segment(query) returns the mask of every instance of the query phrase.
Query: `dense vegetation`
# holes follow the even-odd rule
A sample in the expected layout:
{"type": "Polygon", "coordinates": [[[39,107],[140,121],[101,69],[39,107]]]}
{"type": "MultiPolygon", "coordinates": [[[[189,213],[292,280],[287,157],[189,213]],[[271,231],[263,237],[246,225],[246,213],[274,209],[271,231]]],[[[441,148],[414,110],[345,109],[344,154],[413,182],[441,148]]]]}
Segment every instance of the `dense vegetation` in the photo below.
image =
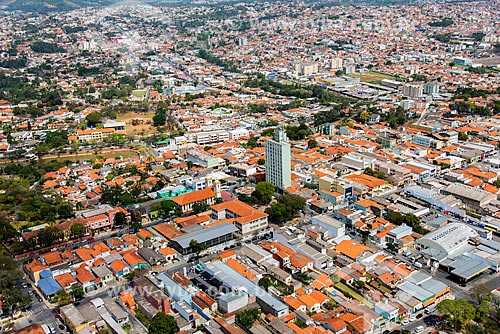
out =
{"type": "Polygon", "coordinates": [[[305,209],[306,201],[304,198],[298,195],[290,194],[283,194],[278,198],[277,202],[269,208],[265,210],[267,214],[268,212],[270,221],[279,224],[283,223],[298,215],[301,211],[305,209]]]}
{"type": "Polygon", "coordinates": [[[289,82],[282,82],[265,78],[263,74],[257,74],[256,76],[245,81],[245,86],[252,88],[260,88],[267,92],[274,94],[285,96],[294,97],[302,99],[314,99],[319,102],[327,104],[336,103],[348,103],[352,100],[339,94],[333,92],[319,85],[303,85],[299,83],[289,82]]]}
{"type": "Polygon", "coordinates": [[[451,26],[454,22],[452,18],[447,17],[440,20],[434,21],[429,23],[429,26],[436,27],[446,27],[451,26]]]}
{"type": "Polygon", "coordinates": [[[50,43],[42,41],[36,41],[31,45],[31,49],[35,52],[44,53],[63,53],[67,51],[63,48],[60,48],[57,44],[53,43],[50,43]]]}
{"type": "Polygon", "coordinates": [[[236,321],[243,327],[247,329],[250,329],[258,318],[260,314],[260,310],[257,308],[253,308],[242,311],[236,315],[236,321]]]}
{"type": "Polygon", "coordinates": [[[485,284],[479,283],[472,288],[470,292],[473,299],[469,301],[459,299],[455,300],[443,300],[437,307],[440,313],[445,317],[446,321],[442,326],[443,331],[444,330],[469,334],[481,334],[498,333],[498,323],[500,319],[500,309],[497,302],[494,299],[491,293],[491,288],[485,284]]]}
{"type": "Polygon", "coordinates": [[[419,218],[413,214],[407,214],[405,215],[398,212],[389,212],[386,217],[387,220],[391,223],[395,225],[400,225],[405,224],[411,227],[412,227],[413,231],[420,234],[425,234],[430,232],[421,226],[421,222],[419,218]]]}
{"type": "Polygon", "coordinates": [[[223,59],[211,53],[210,53],[204,49],[200,49],[197,54],[198,57],[203,59],[213,64],[218,66],[227,71],[232,72],[239,72],[239,70],[236,64],[232,61],[223,59]]]}

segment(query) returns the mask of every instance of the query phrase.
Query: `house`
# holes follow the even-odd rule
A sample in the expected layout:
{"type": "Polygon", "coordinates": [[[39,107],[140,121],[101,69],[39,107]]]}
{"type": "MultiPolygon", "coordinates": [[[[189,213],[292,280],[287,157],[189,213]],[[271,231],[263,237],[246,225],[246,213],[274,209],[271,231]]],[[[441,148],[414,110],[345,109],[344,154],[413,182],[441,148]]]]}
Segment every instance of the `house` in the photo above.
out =
{"type": "Polygon", "coordinates": [[[103,285],[105,285],[110,282],[114,279],[113,274],[113,273],[108,267],[104,266],[94,266],[90,268],[92,272],[102,284],[103,285]]]}
{"type": "Polygon", "coordinates": [[[97,289],[100,285],[100,280],[94,276],[91,272],[81,265],[76,271],[76,275],[75,277],[77,281],[81,284],[85,292],[89,292],[97,289]]]}
{"type": "Polygon", "coordinates": [[[47,300],[53,297],[58,291],[62,290],[62,288],[56,280],[52,277],[46,277],[48,278],[43,278],[38,281],[37,285],[39,289],[47,300]]]}
{"type": "Polygon", "coordinates": [[[44,265],[41,261],[37,259],[34,259],[23,267],[28,276],[35,282],[35,285],[40,278],[40,272],[44,271],[44,270],[48,269],[48,266],[44,265]]]}
{"type": "Polygon", "coordinates": [[[147,264],[145,260],[139,256],[137,254],[136,250],[132,249],[126,251],[122,253],[123,260],[134,270],[140,268],[147,268],[147,264]]]}
{"type": "Polygon", "coordinates": [[[165,248],[160,248],[158,251],[165,259],[167,263],[170,263],[178,259],[177,257],[177,253],[173,248],[167,247],[163,247],[165,248]]]}
{"type": "Polygon", "coordinates": [[[54,277],[54,278],[60,286],[64,289],[69,292],[74,284],[78,283],[77,282],[73,276],[69,273],[64,273],[62,274],[54,277]]]}
{"type": "Polygon", "coordinates": [[[160,267],[166,262],[166,258],[158,253],[152,249],[151,248],[141,247],[137,252],[154,270],[156,267],[160,267]]]}
{"type": "Polygon", "coordinates": [[[124,261],[119,259],[112,262],[109,265],[110,270],[113,272],[114,276],[118,278],[118,279],[130,273],[131,271],[130,267],[124,261]]]}

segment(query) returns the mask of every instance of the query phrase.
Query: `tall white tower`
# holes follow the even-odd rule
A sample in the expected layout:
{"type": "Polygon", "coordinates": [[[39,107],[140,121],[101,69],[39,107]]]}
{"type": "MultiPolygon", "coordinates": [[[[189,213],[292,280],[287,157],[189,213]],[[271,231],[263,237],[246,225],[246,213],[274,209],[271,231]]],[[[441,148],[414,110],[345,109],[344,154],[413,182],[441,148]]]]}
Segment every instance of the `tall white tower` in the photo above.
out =
{"type": "Polygon", "coordinates": [[[279,128],[274,131],[274,139],[268,139],[265,143],[266,167],[266,181],[272,183],[277,189],[283,190],[291,186],[291,151],[285,129],[279,128]]]}

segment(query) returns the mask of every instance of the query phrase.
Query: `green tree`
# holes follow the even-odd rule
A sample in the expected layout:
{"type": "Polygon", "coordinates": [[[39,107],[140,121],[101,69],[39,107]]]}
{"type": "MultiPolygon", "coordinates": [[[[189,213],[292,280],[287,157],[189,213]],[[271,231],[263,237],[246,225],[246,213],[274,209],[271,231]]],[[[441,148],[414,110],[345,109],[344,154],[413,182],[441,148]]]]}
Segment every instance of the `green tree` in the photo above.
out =
{"type": "Polygon", "coordinates": [[[56,226],[50,226],[41,230],[37,235],[38,246],[45,247],[51,246],[61,240],[63,236],[63,232],[56,226]]]}
{"type": "Polygon", "coordinates": [[[179,328],[176,321],[174,317],[166,314],[162,312],[158,312],[151,320],[148,326],[148,332],[151,334],[174,334],[178,332],[179,328]]]}
{"type": "Polygon", "coordinates": [[[73,297],[77,300],[82,299],[85,294],[85,292],[82,286],[78,284],[74,284],[71,288],[71,290],[73,297]]]}
{"type": "Polygon", "coordinates": [[[160,208],[163,213],[165,215],[170,213],[174,211],[176,207],[176,203],[174,201],[170,200],[165,200],[160,203],[160,208]]]}
{"type": "Polygon", "coordinates": [[[263,288],[267,291],[269,287],[273,286],[273,282],[272,281],[269,277],[265,276],[259,280],[258,285],[263,288]]]}
{"type": "Polygon", "coordinates": [[[312,139],[308,141],[308,148],[310,148],[310,149],[318,147],[318,144],[316,140],[312,139]]]}
{"type": "Polygon", "coordinates": [[[59,290],[55,295],[55,299],[58,305],[58,306],[62,306],[70,304],[72,301],[72,296],[66,290],[62,289],[63,290],[59,290]]]}
{"type": "Polygon", "coordinates": [[[369,112],[365,111],[361,112],[359,116],[359,120],[364,123],[365,123],[369,120],[370,116],[369,112]]]}
{"type": "Polygon", "coordinates": [[[153,125],[157,127],[162,126],[164,126],[166,123],[167,117],[166,119],[166,114],[163,112],[158,112],[160,113],[156,113],[153,117],[153,125]]]}
{"type": "Polygon", "coordinates": [[[443,315],[447,316],[450,320],[450,324],[457,330],[462,330],[466,324],[475,318],[476,314],[476,308],[471,304],[464,300],[443,300],[438,304],[437,308],[439,312],[443,315]]]}
{"type": "Polygon", "coordinates": [[[84,225],[81,223],[74,223],[70,228],[71,235],[72,235],[79,238],[80,237],[83,235],[84,229],[84,225]]]}
{"type": "Polygon", "coordinates": [[[464,132],[460,132],[458,136],[458,139],[461,141],[465,141],[469,140],[469,139],[468,135],[464,132]]]}
{"type": "Polygon", "coordinates": [[[8,289],[2,289],[2,294],[1,298],[3,303],[3,307],[8,310],[9,310],[9,314],[12,314],[13,310],[25,307],[31,302],[31,297],[23,292],[19,286],[14,286],[8,289]]]}
{"type": "Polygon", "coordinates": [[[251,195],[255,197],[259,202],[261,204],[267,204],[270,202],[275,191],[275,188],[273,184],[268,182],[263,181],[258,183],[257,184],[254,191],[253,191],[251,195]]]}
{"type": "Polygon", "coordinates": [[[192,209],[193,213],[197,214],[198,213],[204,212],[210,209],[209,205],[206,202],[200,201],[193,204],[192,209]]]}
{"type": "Polygon", "coordinates": [[[127,221],[126,216],[124,212],[119,211],[119,212],[116,213],[114,217],[114,225],[121,226],[122,226],[126,225],[127,221]]]}
{"type": "Polygon", "coordinates": [[[334,300],[330,300],[328,301],[324,304],[324,308],[327,310],[332,310],[336,308],[337,307],[337,303],[334,300]]]}
{"type": "Polygon", "coordinates": [[[100,123],[101,123],[102,117],[102,115],[98,112],[92,112],[86,116],[86,121],[88,125],[94,126],[100,123]]]}
{"type": "Polygon", "coordinates": [[[194,239],[190,241],[190,247],[194,253],[198,253],[198,254],[207,249],[207,246],[203,243],[199,243],[196,239],[195,241],[194,239]]]}
{"type": "Polygon", "coordinates": [[[243,311],[237,314],[236,317],[237,322],[245,328],[250,329],[253,325],[259,316],[261,311],[257,308],[252,308],[243,311]]]}

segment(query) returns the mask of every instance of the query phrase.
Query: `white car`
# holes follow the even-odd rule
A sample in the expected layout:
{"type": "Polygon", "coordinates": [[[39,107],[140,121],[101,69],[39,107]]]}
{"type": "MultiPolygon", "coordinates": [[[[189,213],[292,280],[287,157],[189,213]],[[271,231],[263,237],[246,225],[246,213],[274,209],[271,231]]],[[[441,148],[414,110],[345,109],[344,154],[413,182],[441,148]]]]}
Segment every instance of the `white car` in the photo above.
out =
{"type": "Polygon", "coordinates": [[[412,322],[416,321],[416,318],[415,317],[411,317],[410,316],[409,321],[412,322]]]}
{"type": "Polygon", "coordinates": [[[424,326],[419,326],[415,329],[415,333],[419,333],[423,331],[424,331],[424,326]]]}
{"type": "Polygon", "coordinates": [[[409,324],[409,320],[408,319],[404,319],[406,320],[403,320],[402,324],[405,326],[409,324]]]}

